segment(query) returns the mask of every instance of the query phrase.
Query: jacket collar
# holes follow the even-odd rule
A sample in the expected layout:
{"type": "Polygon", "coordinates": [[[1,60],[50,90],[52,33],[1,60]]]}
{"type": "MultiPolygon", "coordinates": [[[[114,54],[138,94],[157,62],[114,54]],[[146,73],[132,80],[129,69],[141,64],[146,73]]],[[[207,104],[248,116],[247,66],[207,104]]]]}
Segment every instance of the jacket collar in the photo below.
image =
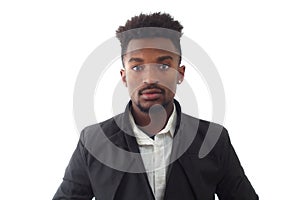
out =
{"type": "MultiPolygon", "coordinates": [[[[176,108],[177,115],[176,119],[176,123],[174,135],[172,152],[171,157],[171,162],[175,161],[178,158],[185,152],[189,149],[188,148],[192,143],[195,137],[198,130],[199,120],[189,116],[182,113],[180,105],[178,101],[174,99],[174,103],[176,108]]],[[[131,100],[127,105],[123,114],[114,117],[115,122],[117,123],[120,129],[124,138],[123,140],[121,137],[113,137],[116,139],[113,142],[117,145],[131,152],[140,153],[138,145],[134,134],[131,126],[129,117],[132,104],[131,100]]],[[[197,152],[192,152],[195,153],[197,152]]]]}
{"type": "MultiPolygon", "coordinates": [[[[170,164],[168,169],[166,178],[167,182],[166,187],[166,192],[168,189],[168,183],[169,177],[171,173],[173,164],[178,160],[183,169],[187,175],[188,182],[194,182],[194,177],[189,172],[191,163],[186,161],[185,156],[186,152],[189,148],[193,141],[197,133],[199,124],[199,120],[196,119],[181,113],[181,108],[179,103],[174,98],[174,103],[176,107],[177,116],[175,129],[172,150],[170,164]]],[[[128,172],[132,172],[130,169],[133,165],[136,169],[137,165],[141,174],[141,181],[140,185],[143,187],[147,187],[146,194],[149,198],[149,194],[153,198],[154,198],[147,176],[145,172],[145,168],[140,153],[139,148],[130,123],[129,115],[132,103],[130,100],[125,109],[125,112],[121,114],[114,117],[115,123],[117,123],[120,129],[121,134],[116,137],[111,137],[110,140],[116,145],[130,152],[137,153],[138,156],[131,160],[131,164],[129,165],[128,172]]],[[[117,187],[120,183],[122,179],[123,175],[119,176],[119,181],[114,183],[115,184],[114,188],[117,189],[117,187]]],[[[121,173],[124,174],[124,172],[121,173]]]]}

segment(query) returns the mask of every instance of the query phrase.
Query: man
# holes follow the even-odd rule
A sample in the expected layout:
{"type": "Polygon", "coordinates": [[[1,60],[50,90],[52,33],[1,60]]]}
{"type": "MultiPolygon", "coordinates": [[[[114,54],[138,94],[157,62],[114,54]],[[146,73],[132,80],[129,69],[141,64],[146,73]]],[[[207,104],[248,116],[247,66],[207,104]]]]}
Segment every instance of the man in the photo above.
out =
{"type": "Polygon", "coordinates": [[[181,56],[180,38],[183,27],[168,14],[154,13],[147,15],[143,14],[134,17],[117,30],[117,36],[121,43],[123,68],[121,72],[122,81],[127,88],[131,99],[123,113],[101,123],[89,126],[82,131],[80,140],[67,168],[63,181],[53,199],[75,199],[86,200],[94,198],[108,200],[139,200],[186,199],[191,200],[196,199],[211,200],[217,194],[220,200],[256,200],[258,197],[247,178],[231,144],[226,129],[219,125],[191,117],[181,112],[180,104],[174,99],[177,85],[183,81],[186,66],[180,66],[181,56]],[[198,154],[209,129],[220,133],[215,144],[205,157],[200,158],[198,154]]]}

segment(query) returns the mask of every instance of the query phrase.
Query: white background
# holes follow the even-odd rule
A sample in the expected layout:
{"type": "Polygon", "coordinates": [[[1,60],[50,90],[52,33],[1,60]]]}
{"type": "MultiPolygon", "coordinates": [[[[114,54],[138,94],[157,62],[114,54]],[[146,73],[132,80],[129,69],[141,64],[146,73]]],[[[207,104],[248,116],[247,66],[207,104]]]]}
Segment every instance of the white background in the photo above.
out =
{"type": "MultiPolygon", "coordinates": [[[[73,117],[73,95],[74,85],[81,66],[90,53],[103,42],[112,37],[117,27],[124,24],[127,19],[141,12],[167,11],[183,24],[185,35],[197,42],[208,54],[215,64],[222,78],[226,96],[226,118],[224,124],[229,131],[232,142],[238,154],[246,173],[261,199],[295,199],[299,189],[300,169],[299,154],[299,129],[300,97],[299,93],[300,43],[300,7],[296,0],[274,1],[259,0],[245,1],[238,0],[221,1],[177,1],[109,1],[1,1],[0,6],[0,103],[1,137],[0,154],[1,162],[0,169],[1,199],[51,199],[60,183],[66,166],[78,140],[78,135],[73,117]]],[[[96,112],[101,114],[101,105],[96,112]]],[[[204,118],[209,115],[203,111],[204,118]]],[[[101,98],[107,98],[104,93],[101,98]]]]}

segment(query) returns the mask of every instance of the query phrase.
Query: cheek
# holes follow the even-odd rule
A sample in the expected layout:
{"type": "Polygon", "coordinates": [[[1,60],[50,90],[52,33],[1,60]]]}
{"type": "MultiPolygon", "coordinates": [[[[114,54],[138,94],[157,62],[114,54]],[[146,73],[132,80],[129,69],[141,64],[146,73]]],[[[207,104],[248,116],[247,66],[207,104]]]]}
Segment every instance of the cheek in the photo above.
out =
{"type": "Polygon", "coordinates": [[[170,92],[172,92],[174,95],[176,92],[177,85],[175,81],[171,81],[173,82],[169,82],[168,88],[170,92]]]}
{"type": "Polygon", "coordinates": [[[165,76],[162,80],[161,78],[160,84],[164,86],[166,88],[174,93],[175,93],[177,85],[177,76],[173,74],[169,76],[165,76]]]}
{"type": "Polygon", "coordinates": [[[127,73],[127,84],[128,90],[130,94],[130,95],[136,91],[138,91],[138,87],[139,89],[142,85],[142,81],[140,77],[138,76],[133,76],[133,75],[129,73],[128,75],[127,73]]]}

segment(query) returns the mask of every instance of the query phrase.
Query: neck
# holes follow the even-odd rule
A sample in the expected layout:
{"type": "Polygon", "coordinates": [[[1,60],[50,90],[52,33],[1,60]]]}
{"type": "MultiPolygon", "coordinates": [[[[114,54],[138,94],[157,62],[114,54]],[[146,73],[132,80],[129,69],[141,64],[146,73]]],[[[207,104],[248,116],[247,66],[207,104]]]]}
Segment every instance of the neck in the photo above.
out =
{"type": "Polygon", "coordinates": [[[133,105],[132,108],[132,114],[136,124],[140,127],[139,128],[151,136],[156,134],[160,131],[166,126],[167,122],[173,111],[173,101],[166,106],[167,107],[163,107],[160,105],[155,105],[150,108],[149,112],[144,112],[140,110],[137,106],[133,105]]]}

